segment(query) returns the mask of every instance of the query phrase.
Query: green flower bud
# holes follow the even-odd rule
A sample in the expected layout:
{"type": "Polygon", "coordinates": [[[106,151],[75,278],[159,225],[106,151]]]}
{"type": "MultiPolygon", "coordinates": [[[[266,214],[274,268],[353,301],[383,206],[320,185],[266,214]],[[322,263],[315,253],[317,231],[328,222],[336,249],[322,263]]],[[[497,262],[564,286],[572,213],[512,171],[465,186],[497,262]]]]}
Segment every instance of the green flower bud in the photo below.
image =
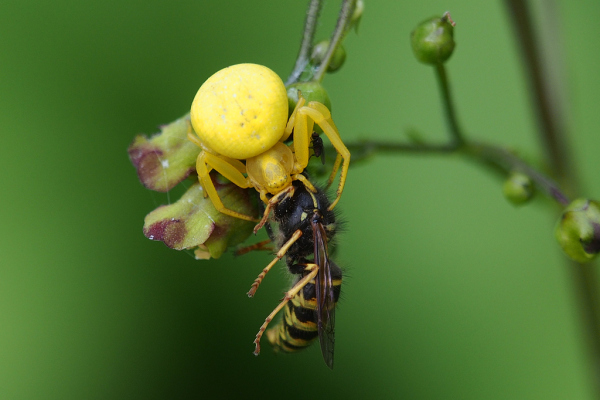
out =
{"type": "Polygon", "coordinates": [[[503,184],[503,191],[504,195],[509,201],[515,205],[520,205],[525,203],[532,198],[534,191],[534,187],[530,178],[525,174],[518,172],[512,172],[503,184]]]}
{"type": "MultiPolygon", "coordinates": [[[[332,56],[327,71],[330,72],[334,72],[338,70],[344,64],[346,57],[346,52],[343,45],[339,44],[332,56]]],[[[329,40],[325,40],[318,43],[313,49],[311,56],[311,63],[315,65],[320,65],[323,61],[328,50],[329,46],[329,40]]]]}
{"type": "Polygon", "coordinates": [[[435,17],[427,20],[418,25],[411,34],[411,42],[414,54],[420,62],[433,65],[443,63],[450,57],[454,49],[455,45],[453,37],[453,29],[455,24],[450,18],[449,13],[445,13],[441,18],[435,17]]]}
{"type": "Polygon", "coordinates": [[[299,92],[301,92],[302,96],[307,102],[314,101],[320,102],[324,105],[331,111],[331,102],[328,94],[324,87],[318,82],[310,81],[312,82],[303,82],[295,83],[289,86],[288,87],[287,91],[289,107],[289,116],[295,108],[299,98],[299,92]]]}
{"type": "MultiPolygon", "coordinates": [[[[302,96],[306,101],[307,103],[311,101],[316,101],[326,106],[331,112],[331,102],[328,94],[324,87],[318,82],[313,81],[309,82],[300,82],[290,85],[287,90],[289,109],[289,114],[290,116],[297,104],[299,97],[299,92],[301,92],[302,96]]],[[[318,134],[322,134],[322,129],[315,123],[314,129],[318,134]]]]}
{"type": "Polygon", "coordinates": [[[355,5],[354,11],[350,22],[350,29],[354,28],[356,32],[358,32],[358,28],[360,21],[361,21],[364,10],[364,1],[362,0],[358,0],[355,5]]]}
{"type": "Polygon", "coordinates": [[[555,234],[558,241],[564,251],[569,257],[578,262],[583,263],[591,261],[600,251],[600,202],[584,199],[577,199],[572,202],[564,211],[556,227],[555,234]]]}

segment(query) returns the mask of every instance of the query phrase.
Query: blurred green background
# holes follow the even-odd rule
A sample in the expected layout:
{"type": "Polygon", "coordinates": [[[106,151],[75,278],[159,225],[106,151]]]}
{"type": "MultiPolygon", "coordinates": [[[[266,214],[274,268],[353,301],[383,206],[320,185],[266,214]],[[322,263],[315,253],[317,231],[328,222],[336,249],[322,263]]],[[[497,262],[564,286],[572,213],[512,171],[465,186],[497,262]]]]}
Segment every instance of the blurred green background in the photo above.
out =
{"type": "MultiPolygon", "coordinates": [[[[0,169],[3,181],[0,214],[0,399],[162,399],[233,398],[582,399],[593,397],[574,280],[552,235],[557,212],[542,201],[516,210],[501,196],[501,181],[459,158],[431,156],[381,156],[351,170],[340,206],[348,228],[340,237],[336,261],[348,271],[337,315],[336,370],[326,369],[317,346],[287,357],[273,354],[265,340],[261,356],[252,356],[254,334],[289,284],[285,273],[271,273],[253,300],[246,297],[251,282],[272,257],[264,253],[201,262],[142,236],[144,214],[177,196],[152,193],[141,186],[125,151],[136,133],[150,133],[187,112],[197,88],[210,74],[233,63],[250,62],[265,64],[284,77],[291,71],[298,49],[307,1],[103,1],[97,2],[4,0],[0,6],[0,169]]],[[[450,9],[456,23],[457,48],[448,66],[462,124],[472,136],[510,146],[536,158],[540,153],[517,50],[502,3],[471,0],[413,2],[368,1],[358,35],[351,34],[346,42],[348,58],[342,71],[325,79],[333,104],[334,119],[346,141],[362,138],[405,139],[407,129],[417,128],[434,141],[446,138],[433,70],[414,61],[407,36],[417,22],[450,9]]],[[[598,172],[600,67],[598,45],[600,2],[559,2],[562,35],[567,65],[570,134],[586,196],[600,198],[598,172]]],[[[335,23],[339,2],[327,2],[317,37],[326,38],[335,23]]]]}

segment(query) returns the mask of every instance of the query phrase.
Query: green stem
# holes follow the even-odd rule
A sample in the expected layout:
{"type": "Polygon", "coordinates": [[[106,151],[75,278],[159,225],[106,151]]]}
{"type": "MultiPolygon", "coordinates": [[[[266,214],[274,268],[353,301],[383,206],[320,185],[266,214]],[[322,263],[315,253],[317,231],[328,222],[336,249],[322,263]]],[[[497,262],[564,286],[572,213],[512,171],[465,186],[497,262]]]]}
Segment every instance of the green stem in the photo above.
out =
{"type": "Polygon", "coordinates": [[[526,175],[535,183],[537,188],[545,192],[548,196],[564,206],[568,205],[570,201],[560,188],[558,184],[550,178],[535,169],[511,152],[504,148],[488,144],[471,142],[462,148],[463,152],[467,155],[485,163],[489,163],[501,169],[506,173],[515,171],[520,172],[526,175]]]}
{"type": "MultiPolygon", "coordinates": [[[[364,160],[377,153],[383,154],[398,153],[417,153],[421,154],[442,153],[440,154],[456,152],[457,148],[454,144],[421,144],[403,143],[387,141],[367,140],[349,143],[346,143],[346,146],[352,155],[352,166],[356,163],[364,160]]],[[[336,150],[332,147],[327,147],[325,151],[328,154],[336,150]]]]}
{"type": "MultiPolygon", "coordinates": [[[[473,142],[465,142],[461,145],[452,142],[447,144],[418,144],[371,140],[356,142],[346,143],[346,146],[353,155],[353,165],[368,158],[377,153],[383,154],[402,153],[425,154],[458,154],[463,155],[481,164],[491,167],[505,177],[512,172],[517,171],[526,175],[535,183],[536,187],[552,199],[565,206],[571,202],[555,181],[545,175],[505,148],[489,144],[473,142]]],[[[332,147],[327,147],[326,153],[336,152],[332,147]]]]}
{"type": "MultiPolygon", "coordinates": [[[[525,69],[531,89],[530,91],[532,103],[538,120],[538,131],[540,140],[543,146],[547,157],[558,179],[573,182],[575,177],[573,173],[568,148],[565,137],[564,128],[561,122],[562,110],[559,102],[552,98],[557,92],[545,73],[547,69],[543,60],[543,55],[540,49],[539,42],[536,38],[528,2],[523,0],[506,0],[505,2],[509,10],[511,19],[518,39],[517,42],[520,47],[525,69]]],[[[557,24],[552,24],[555,31],[557,24]]]]}
{"type": "Polygon", "coordinates": [[[310,57],[320,11],[322,7],[322,0],[311,0],[307,12],[301,45],[297,59],[294,68],[291,73],[286,82],[286,86],[291,84],[297,82],[309,61],[310,57]]]}
{"type": "Polygon", "coordinates": [[[448,127],[453,140],[457,145],[461,145],[465,142],[458,123],[455,111],[453,99],[452,99],[447,75],[445,67],[443,63],[436,64],[436,75],[441,91],[444,108],[448,127]]]}
{"type": "Polygon", "coordinates": [[[569,199],[559,187],[556,182],[537,171],[515,155],[502,147],[487,144],[471,142],[466,141],[459,125],[450,89],[448,78],[445,67],[443,63],[436,64],[436,74],[441,91],[443,105],[448,126],[452,140],[451,144],[455,146],[458,150],[462,150],[464,154],[484,163],[495,167],[506,173],[510,173],[514,171],[518,171],[526,175],[535,182],[536,186],[550,197],[564,206],[569,204],[569,199]]]}
{"type": "MultiPolygon", "coordinates": [[[[578,182],[568,149],[564,127],[561,121],[562,111],[560,99],[550,79],[544,73],[544,68],[550,60],[547,54],[542,52],[536,39],[534,27],[527,1],[521,0],[505,0],[505,4],[509,12],[509,16],[513,24],[517,38],[516,42],[520,47],[526,72],[531,86],[532,102],[538,118],[538,132],[546,153],[547,160],[559,182],[568,189],[570,193],[578,193],[578,182]]],[[[598,269],[590,265],[582,265],[575,262],[569,262],[567,266],[568,271],[572,273],[575,286],[574,290],[580,301],[580,312],[586,333],[585,337],[587,346],[586,350],[591,364],[590,372],[596,398],[600,399],[600,291],[599,284],[600,278],[598,269]]],[[[556,32],[556,26],[555,21],[542,20],[539,22],[556,32]]]]}
{"type": "Polygon", "coordinates": [[[320,65],[313,78],[314,81],[318,82],[322,81],[330,63],[334,53],[337,48],[341,43],[348,29],[354,10],[356,4],[356,0],[344,0],[341,7],[336,27],[330,40],[330,44],[321,64],[320,65]]]}

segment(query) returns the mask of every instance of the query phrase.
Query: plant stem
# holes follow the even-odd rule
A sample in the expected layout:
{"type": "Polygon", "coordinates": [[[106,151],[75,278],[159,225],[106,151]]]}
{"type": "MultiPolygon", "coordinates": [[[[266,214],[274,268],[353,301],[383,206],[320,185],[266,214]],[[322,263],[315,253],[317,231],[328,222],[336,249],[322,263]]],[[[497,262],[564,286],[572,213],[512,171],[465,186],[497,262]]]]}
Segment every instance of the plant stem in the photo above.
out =
{"type": "Polygon", "coordinates": [[[454,143],[461,145],[464,143],[464,139],[457,121],[453,100],[451,96],[450,88],[445,67],[443,63],[438,63],[436,66],[436,75],[441,90],[443,103],[448,127],[454,143]]]}
{"type": "Polygon", "coordinates": [[[545,63],[542,59],[543,54],[540,50],[539,41],[536,37],[527,0],[506,0],[505,2],[509,10],[523,59],[526,73],[529,79],[531,98],[538,121],[538,132],[547,157],[559,180],[566,179],[573,182],[575,177],[572,170],[569,152],[564,133],[564,128],[561,123],[562,110],[559,102],[552,99],[552,93],[556,93],[552,88],[552,84],[545,74],[545,63]]]}
{"type": "MultiPolygon", "coordinates": [[[[520,46],[526,72],[529,78],[532,91],[532,100],[538,119],[538,132],[546,152],[546,158],[559,182],[568,188],[570,193],[578,193],[578,184],[567,148],[564,128],[560,121],[562,113],[561,103],[556,95],[557,91],[553,90],[552,83],[544,73],[544,68],[548,63],[548,58],[540,49],[534,33],[534,27],[527,2],[523,0],[505,0],[505,4],[509,12],[509,16],[512,20],[517,38],[517,42],[520,46]]],[[[597,269],[592,265],[583,265],[570,261],[566,267],[572,272],[575,283],[575,290],[580,299],[580,310],[586,333],[585,338],[589,349],[587,353],[591,363],[591,376],[596,398],[600,399],[600,296],[598,283],[600,279],[597,269]]],[[[550,29],[556,30],[556,24],[551,21],[541,20],[542,24],[548,24],[550,29]]]]}
{"type": "MultiPolygon", "coordinates": [[[[351,143],[347,143],[346,146],[351,152],[357,152],[369,155],[377,152],[380,153],[395,153],[399,152],[418,153],[451,153],[456,151],[457,147],[452,144],[416,144],[386,141],[368,140],[351,143]]],[[[333,147],[331,151],[335,151],[333,147]]]]}
{"type": "Polygon", "coordinates": [[[527,175],[535,183],[537,188],[545,192],[548,196],[564,206],[568,205],[570,201],[560,188],[558,184],[550,178],[535,169],[514,154],[504,148],[488,144],[471,142],[462,148],[463,152],[467,155],[473,157],[482,162],[486,163],[490,163],[500,168],[506,173],[517,171],[527,175]]]}
{"type": "Polygon", "coordinates": [[[515,155],[502,147],[486,144],[466,141],[458,123],[458,119],[456,113],[448,79],[445,67],[443,63],[436,64],[436,74],[441,91],[443,106],[452,140],[451,145],[454,145],[456,149],[462,150],[464,154],[473,157],[477,160],[500,169],[506,173],[518,171],[526,175],[535,182],[537,187],[543,191],[550,197],[564,206],[569,205],[569,199],[560,189],[558,184],[549,178],[537,171],[515,155]]]}
{"type": "Polygon", "coordinates": [[[317,25],[317,23],[322,5],[322,0],[311,0],[307,12],[300,50],[299,51],[294,68],[291,73],[286,82],[286,86],[291,84],[297,82],[309,61],[317,25]]]}
{"type": "MultiPolygon", "coordinates": [[[[347,143],[346,146],[353,155],[353,165],[368,158],[377,153],[449,154],[458,154],[463,155],[477,162],[491,167],[503,177],[516,170],[528,176],[535,183],[536,187],[552,199],[565,206],[571,202],[555,181],[545,175],[505,148],[489,144],[468,141],[459,146],[452,142],[445,144],[418,144],[371,140],[347,143]]],[[[335,152],[335,148],[327,146],[325,153],[335,152]]]]}
{"type": "Polygon", "coordinates": [[[321,64],[319,65],[319,69],[317,70],[313,79],[314,81],[321,82],[327,70],[336,49],[341,44],[342,40],[346,33],[353,14],[356,3],[356,0],[344,0],[342,4],[336,26],[330,40],[330,44],[321,64]]]}

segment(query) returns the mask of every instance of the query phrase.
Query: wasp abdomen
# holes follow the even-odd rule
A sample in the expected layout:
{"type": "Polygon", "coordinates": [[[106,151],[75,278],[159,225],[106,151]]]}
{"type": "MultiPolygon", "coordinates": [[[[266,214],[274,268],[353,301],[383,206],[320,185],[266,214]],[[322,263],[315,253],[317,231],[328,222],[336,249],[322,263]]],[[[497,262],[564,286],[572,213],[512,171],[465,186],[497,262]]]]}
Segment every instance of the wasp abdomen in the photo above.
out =
{"type": "MultiPolygon", "coordinates": [[[[318,337],[317,314],[317,301],[314,280],[303,288],[291,301],[286,304],[283,317],[275,327],[266,332],[269,341],[273,346],[275,351],[290,352],[294,352],[308,347],[318,337]]],[[[341,270],[336,266],[333,278],[333,289],[335,305],[338,301],[342,283],[341,270]]]]}

